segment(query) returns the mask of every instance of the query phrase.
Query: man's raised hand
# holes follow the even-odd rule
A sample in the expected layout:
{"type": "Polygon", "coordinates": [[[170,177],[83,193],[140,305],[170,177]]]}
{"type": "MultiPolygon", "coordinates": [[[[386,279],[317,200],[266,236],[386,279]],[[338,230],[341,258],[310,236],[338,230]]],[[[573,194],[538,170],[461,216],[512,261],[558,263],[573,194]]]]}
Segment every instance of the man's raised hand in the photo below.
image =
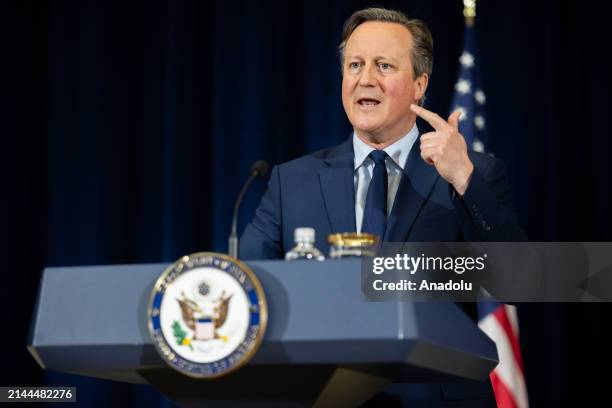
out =
{"type": "Polygon", "coordinates": [[[421,157],[429,164],[434,166],[442,178],[452,185],[459,194],[463,195],[467,189],[474,167],[467,153],[467,146],[464,137],[459,133],[458,124],[461,111],[456,111],[451,114],[447,121],[435,113],[412,103],[410,107],[413,112],[431,125],[435,131],[421,135],[420,140],[421,157]]]}

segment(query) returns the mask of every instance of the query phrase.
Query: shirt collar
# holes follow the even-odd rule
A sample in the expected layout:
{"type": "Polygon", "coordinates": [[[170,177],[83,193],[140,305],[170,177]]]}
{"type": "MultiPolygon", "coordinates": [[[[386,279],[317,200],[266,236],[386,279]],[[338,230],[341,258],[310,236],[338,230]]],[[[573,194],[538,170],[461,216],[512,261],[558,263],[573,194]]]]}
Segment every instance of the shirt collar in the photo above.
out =
{"type": "MultiPolygon", "coordinates": [[[[405,164],[408,156],[413,146],[419,135],[419,131],[415,123],[410,131],[396,142],[384,149],[384,150],[398,167],[399,167],[403,170],[405,164]]],[[[370,153],[375,149],[368,145],[353,133],[354,167],[355,170],[361,166],[370,153]]]]}

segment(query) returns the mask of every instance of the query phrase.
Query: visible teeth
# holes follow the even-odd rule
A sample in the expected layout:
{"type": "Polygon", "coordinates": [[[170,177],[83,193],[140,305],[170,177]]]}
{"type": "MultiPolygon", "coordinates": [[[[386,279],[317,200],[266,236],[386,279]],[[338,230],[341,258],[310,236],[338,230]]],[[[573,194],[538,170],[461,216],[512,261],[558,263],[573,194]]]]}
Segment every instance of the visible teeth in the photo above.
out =
{"type": "Polygon", "coordinates": [[[373,106],[378,104],[378,102],[377,101],[369,100],[363,100],[359,102],[361,103],[360,104],[369,106],[373,106]]]}

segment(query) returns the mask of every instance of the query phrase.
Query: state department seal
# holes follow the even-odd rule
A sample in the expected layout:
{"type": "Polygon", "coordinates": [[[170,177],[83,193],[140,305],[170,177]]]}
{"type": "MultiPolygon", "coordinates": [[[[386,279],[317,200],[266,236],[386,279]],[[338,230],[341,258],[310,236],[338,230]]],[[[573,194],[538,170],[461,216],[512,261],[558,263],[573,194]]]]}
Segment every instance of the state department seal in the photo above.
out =
{"type": "Polygon", "coordinates": [[[164,271],[155,284],[148,308],[148,324],[154,345],[164,360],[173,368],[189,376],[199,378],[214,378],[232,372],[248,362],[257,350],[263,338],[267,322],[267,306],[263,290],[257,278],[248,266],[234,258],[218,253],[202,252],[182,257],[164,271]]]}

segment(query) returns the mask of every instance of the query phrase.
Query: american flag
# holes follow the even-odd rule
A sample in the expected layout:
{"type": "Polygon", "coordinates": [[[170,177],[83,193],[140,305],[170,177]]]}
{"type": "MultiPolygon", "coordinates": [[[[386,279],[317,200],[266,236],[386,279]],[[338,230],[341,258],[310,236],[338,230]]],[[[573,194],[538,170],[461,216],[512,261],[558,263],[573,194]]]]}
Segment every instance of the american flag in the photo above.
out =
{"type": "MultiPolygon", "coordinates": [[[[478,304],[479,327],[496,343],[499,357],[499,364],[490,375],[498,407],[503,408],[527,408],[529,404],[524,376],[524,368],[520,350],[518,318],[515,307],[498,302],[493,299],[489,299],[478,304]]],[[[464,38],[464,49],[459,59],[460,65],[458,78],[455,89],[451,113],[459,109],[462,113],[460,117],[459,128],[466,140],[468,147],[475,151],[490,153],[487,148],[488,141],[484,111],[486,97],[481,85],[478,65],[477,48],[475,42],[474,28],[472,24],[466,24],[464,38]]]]}

